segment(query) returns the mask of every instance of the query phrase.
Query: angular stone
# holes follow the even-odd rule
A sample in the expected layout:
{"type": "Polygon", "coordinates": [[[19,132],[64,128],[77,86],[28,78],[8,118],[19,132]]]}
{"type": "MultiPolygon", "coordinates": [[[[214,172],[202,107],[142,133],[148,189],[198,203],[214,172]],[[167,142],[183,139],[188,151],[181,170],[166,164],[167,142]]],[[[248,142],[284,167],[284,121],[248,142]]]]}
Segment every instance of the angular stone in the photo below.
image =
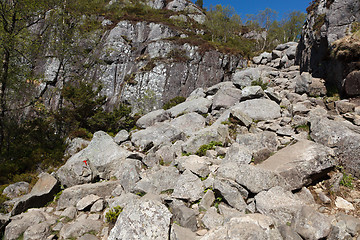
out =
{"type": "Polygon", "coordinates": [[[134,192],[138,192],[149,193],[159,194],[163,191],[169,190],[175,188],[180,175],[178,170],[174,167],[173,166],[167,167],[165,167],[161,166],[159,170],[156,170],[148,171],[142,175],[142,179],[138,182],[136,184],[134,188],[134,192]]]}
{"type": "Polygon", "coordinates": [[[315,117],[310,120],[310,135],[316,142],[332,148],[334,148],[336,156],[337,161],[342,164],[347,172],[352,174],[356,177],[360,177],[360,159],[357,157],[360,156],[360,134],[357,133],[351,130],[344,124],[340,122],[329,120],[326,118],[315,117]]]}
{"type": "Polygon", "coordinates": [[[174,216],[172,218],[174,222],[176,222],[181,226],[189,229],[192,231],[196,231],[197,229],[197,223],[196,214],[194,210],[187,207],[182,203],[180,204],[174,203],[170,205],[171,212],[174,216]]]}
{"type": "Polygon", "coordinates": [[[158,146],[162,144],[165,144],[170,143],[175,140],[179,140],[183,138],[183,133],[178,129],[168,123],[156,123],[156,124],[143,130],[141,130],[132,134],[131,140],[134,144],[134,145],[139,147],[141,149],[139,150],[144,150],[149,149],[154,146],[158,146]]]}
{"type": "Polygon", "coordinates": [[[300,211],[298,211],[293,220],[291,225],[294,230],[301,236],[305,239],[323,239],[327,237],[330,233],[332,228],[331,219],[326,216],[322,214],[317,212],[312,208],[307,206],[303,206],[300,211]]]}
{"type": "Polygon", "coordinates": [[[271,171],[259,168],[256,166],[246,164],[242,165],[238,165],[235,163],[229,162],[231,163],[225,163],[220,165],[216,172],[217,176],[233,180],[253,193],[257,193],[268,190],[276,186],[281,186],[288,189],[289,187],[284,178],[277,174],[271,171]],[[256,181],[253,180],[256,179],[256,181]]]}
{"type": "Polygon", "coordinates": [[[320,144],[315,143],[308,140],[303,140],[295,144],[284,148],[257,166],[263,169],[273,171],[284,177],[287,182],[291,187],[292,190],[301,189],[302,187],[322,178],[335,166],[335,161],[333,157],[334,153],[331,149],[320,144]]]}
{"type": "Polygon", "coordinates": [[[141,178],[140,179],[140,174],[142,166],[142,165],[141,161],[133,159],[126,159],[120,163],[114,174],[114,175],[124,189],[126,191],[130,191],[141,178]]]}
{"type": "Polygon", "coordinates": [[[233,76],[232,81],[235,86],[243,87],[247,86],[251,86],[251,83],[256,80],[257,80],[261,77],[261,73],[259,69],[260,68],[246,68],[246,69],[238,71],[237,70],[233,76]]]}
{"type": "Polygon", "coordinates": [[[336,207],[344,210],[355,210],[354,206],[351,203],[340,197],[336,197],[335,204],[336,207]]]}
{"type": "Polygon", "coordinates": [[[29,227],[24,233],[23,238],[27,240],[33,240],[46,239],[50,234],[50,226],[51,224],[47,222],[43,222],[36,224],[29,227]]]}
{"type": "Polygon", "coordinates": [[[169,119],[170,117],[168,113],[165,110],[161,109],[159,110],[153,111],[149,113],[146,114],[137,120],[136,125],[141,128],[145,128],[149,127],[153,125],[157,122],[162,122],[169,119]]]}
{"type": "Polygon", "coordinates": [[[235,88],[235,87],[233,83],[229,81],[224,81],[226,82],[221,82],[215,85],[208,88],[207,87],[206,94],[207,95],[215,95],[220,89],[235,88]]]}
{"type": "Polygon", "coordinates": [[[115,135],[114,139],[115,143],[120,144],[123,142],[127,141],[129,138],[129,133],[125,130],[124,129],[120,131],[115,135]]]}
{"type": "Polygon", "coordinates": [[[89,232],[98,232],[101,230],[102,224],[100,221],[97,221],[89,219],[82,219],[80,220],[76,220],[76,221],[65,224],[63,228],[60,231],[60,238],[66,239],[71,238],[77,238],[89,232]]]}
{"type": "Polygon", "coordinates": [[[69,207],[67,208],[62,212],[60,216],[65,217],[72,220],[73,219],[76,217],[77,213],[77,209],[74,207],[69,207]]]}
{"type": "Polygon", "coordinates": [[[215,200],[215,195],[213,191],[209,189],[210,190],[207,190],[200,202],[199,205],[200,212],[202,210],[207,210],[211,207],[215,200]]]}
{"type": "Polygon", "coordinates": [[[233,218],[223,226],[218,228],[213,229],[206,234],[201,240],[218,240],[241,239],[262,239],[281,240],[283,239],[278,230],[275,226],[274,220],[270,217],[256,213],[257,214],[248,214],[242,217],[237,217],[233,218]]]}
{"type": "Polygon", "coordinates": [[[109,197],[111,196],[113,191],[120,185],[119,181],[110,181],[108,182],[102,182],[91,184],[86,184],[74,186],[66,189],[62,192],[58,201],[57,209],[60,210],[64,209],[68,207],[73,207],[83,198],[91,194],[95,194],[100,197],[103,198],[109,197]]]}
{"type": "Polygon", "coordinates": [[[246,127],[250,127],[253,122],[253,119],[251,118],[245,113],[240,109],[235,107],[230,110],[230,117],[234,118],[239,121],[240,125],[242,125],[246,127]]]}
{"type": "Polygon", "coordinates": [[[259,212],[265,215],[272,217],[279,225],[291,223],[293,218],[301,208],[305,204],[295,195],[290,191],[286,191],[281,187],[274,187],[267,191],[261,192],[255,196],[256,203],[256,207],[259,212]]]}
{"type": "Polygon", "coordinates": [[[196,155],[191,155],[189,156],[185,156],[175,159],[175,163],[180,171],[190,170],[193,173],[199,176],[204,178],[208,176],[210,173],[209,165],[210,167],[210,161],[205,157],[200,157],[196,155]]]}
{"type": "Polygon", "coordinates": [[[180,115],[180,114],[184,114],[188,113],[195,112],[202,114],[208,113],[209,108],[211,105],[211,101],[205,98],[200,98],[189,101],[186,101],[177,105],[173,107],[166,111],[173,117],[176,117],[180,115]]]}
{"type": "Polygon", "coordinates": [[[301,236],[296,233],[290,226],[286,225],[280,225],[278,229],[284,240],[302,240],[301,236]]]}
{"type": "Polygon", "coordinates": [[[184,228],[174,223],[173,225],[172,223],[170,235],[170,240],[195,240],[197,236],[196,237],[196,233],[192,232],[190,229],[184,228]]]}
{"type": "Polygon", "coordinates": [[[89,145],[90,141],[80,138],[75,138],[68,142],[67,141],[68,145],[65,151],[64,156],[65,158],[69,158],[78,152],[85,148],[89,145]]]}
{"type": "Polygon", "coordinates": [[[25,211],[30,208],[43,207],[47,203],[52,200],[54,195],[60,190],[60,185],[57,179],[51,175],[47,173],[41,173],[39,179],[35,185],[32,189],[30,193],[21,197],[10,200],[14,205],[10,215],[16,215],[21,213],[25,211]]]}
{"type": "Polygon", "coordinates": [[[280,108],[280,107],[276,102],[266,99],[255,99],[251,100],[248,100],[240,103],[234,106],[238,111],[241,111],[247,115],[251,118],[255,120],[270,120],[275,119],[281,117],[280,108]]]}
{"type": "Polygon", "coordinates": [[[100,199],[102,199],[99,196],[92,194],[89,195],[81,199],[76,205],[76,209],[79,211],[83,211],[87,209],[87,208],[90,209],[90,208],[94,203],[100,199]]]}
{"type": "Polygon", "coordinates": [[[30,227],[45,221],[48,219],[50,220],[50,217],[44,213],[37,209],[35,209],[24,213],[23,213],[14,217],[10,223],[6,226],[4,235],[4,239],[9,240],[13,240],[17,239],[30,227]]]}
{"type": "Polygon", "coordinates": [[[186,170],[178,179],[178,180],[174,188],[174,193],[173,191],[172,197],[180,199],[188,200],[192,202],[199,200],[204,194],[204,187],[199,177],[198,177],[192,173],[188,170],[186,170]]]}
{"type": "Polygon", "coordinates": [[[4,195],[8,197],[9,198],[15,198],[28,193],[29,191],[29,183],[25,182],[16,182],[18,183],[11,184],[4,189],[2,193],[4,195]]]}
{"type": "Polygon", "coordinates": [[[261,86],[247,86],[241,90],[241,101],[252,99],[259,98],[263,97],[265,94],[261,86]]]}
{"type": "Polygon", "coordinates": [[[232,88],[226,88],[224,89],[220,89],[215,95],[213,99],[212,109],[219,110],[217,109],[225,108],[225,109],[229,108],[239,102],[242,97],[242,92],[240,89],[232,88]]]}
{"type": "Polygon", "coordinates": [[[194,113],[189,113],[176,118],[171,121],[170,124],[182,132],[183,132],[188,136],[190,136],[196,132],[204,128],[205,126],[206,120],[204,117],[197,113],[193,112],[194,113]]]}
{"type": "Polygon", "coordinates": [[[241,134],[237,135],[236,140],[236,142],[243,146],[247,147],[250,151],[250,152],[255,153],[263,150],[266,149],[272,152],[276,151],[277,149],[278,143],[276,134],[272,132],[266,131],[263,132],[254,134],[253,133],[247,134],[241,134]]]}
{"type": "Polygon", "coordinates": [[[336,108],[340,114],[348,113],[350,112],[354,112],[355,108],[356,105],[345,100],[340,100],[342,101],[337,101],[335,102],[336,108]]]}
{"type": "Polygon", "coordinates": [[[197,132],[186,141],[182,146],[183,151],[187,153],[194,153],[199,150],[199,149],[202,145],[209,144],[211,141],[220,142],[224,143],[228,141],[229,137],[229,134],[228,127],[224,125],[220,124],[214,124],[201,130],[197,132]]]}
{"type": "Polygon", "coordinates": [[[222,225],[224,221],[224,217],[217,213],[217,209],[215,207],[211,207],[210,209],[206,211],[205,215],[203,216],[201,220],[204,226],[208,229],[212,229],[222,225]]]}
{"type": "Polygon", "coordinates": [[[295,92],[301,94],[305,93],[311,96],[322,96],[326,95],[327,90],[326,89],[324,80],[317,78],[313,78],[310,73],[304,72],[300,76],[296,77],[295,82],[296,80],[295,92]]]}
{"type": "Polygon", "coordinates": [[[236,209],[241,212],[245,212],[246,204],[242,195],[240,191],[241,190],[244,191],[246,189],[241,189],[239,190],[238,188],[242,188],[241,186],[237,186],[238,184],[229,180],[221,179],[216,179],[213,184],[213,187],[215,191],[220,192],[226,202],[232,207],[236,209]]]}
{"type": "Polygon", "coordinates": [[[164,205],[157,201],[147,200],[139,200],[131,203],[124,208],[122,212],[119,216],[114,227],[111,231],[108,240],[133,239],[168,239],[169,233],[170,224],[170,220],[172,215],[169,211],[164,205]]]}
{"type": "Polygon", "coordinates": [[[235,142],[235,143],[232,144],[228,150],[223,161],[224,163],[229,162],[234,162],[238,164],[248,164],[251,162],[252,158],[252,154],[247,147],[239,144],[235,142]]]}

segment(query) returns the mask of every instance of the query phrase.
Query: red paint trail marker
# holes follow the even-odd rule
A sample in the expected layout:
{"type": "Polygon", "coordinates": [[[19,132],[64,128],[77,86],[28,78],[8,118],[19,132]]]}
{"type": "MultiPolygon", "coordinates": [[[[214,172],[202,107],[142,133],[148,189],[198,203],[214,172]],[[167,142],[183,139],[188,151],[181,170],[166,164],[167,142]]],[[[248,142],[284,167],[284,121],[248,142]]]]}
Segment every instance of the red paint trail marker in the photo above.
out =
{"type": "Polygon", "coordinates": [[[84,162],[87,167],[87,160],[82,161],[84,162]]]}

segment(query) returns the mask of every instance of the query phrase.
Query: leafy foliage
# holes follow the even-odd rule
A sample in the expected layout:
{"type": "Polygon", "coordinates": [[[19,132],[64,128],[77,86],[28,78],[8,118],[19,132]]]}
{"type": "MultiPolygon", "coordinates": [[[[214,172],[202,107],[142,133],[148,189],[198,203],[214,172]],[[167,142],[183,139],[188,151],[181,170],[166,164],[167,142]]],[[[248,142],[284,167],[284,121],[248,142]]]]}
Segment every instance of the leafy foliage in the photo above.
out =
{"type": "Polygon", "coordinates": [[[120,206],[117,206],[113,208],[108,211],[105,216],[107,222],[112,223],[114,224],[116,221],[118,217],[123,210],[124,209],[120,206]]]}
{"type": "Polygon", "coordinates": [[[195,154],[199,156],[205,156],[207,150],[210,150],[215,148],[215,146],[220,146],[224,145],[220,142],[212,141],[208,144],[202,145],[199,149],[195,154]]]}

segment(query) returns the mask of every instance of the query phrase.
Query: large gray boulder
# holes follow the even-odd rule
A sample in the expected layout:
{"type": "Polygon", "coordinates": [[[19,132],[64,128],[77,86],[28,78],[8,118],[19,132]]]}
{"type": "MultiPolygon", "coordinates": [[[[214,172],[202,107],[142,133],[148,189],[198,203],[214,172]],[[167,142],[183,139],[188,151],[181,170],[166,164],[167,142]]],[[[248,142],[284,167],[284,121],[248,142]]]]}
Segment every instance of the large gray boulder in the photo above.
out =
{"type": "Polygon", "coordinates": [[[25,182],[16,182],[18,183],[11,184],[4,189],[2,193],[4,195],[8,197],[9,198],[15,198],[28,193],[29,191],[29,183],[25,182]]]}
{"type": "Polygon", "coordinates": [[[234,162],[238,164],[248,164],[251,162],[252,158],[252,152],[245,146],[235,142],[235,143],[232,144],[226,153],[225,157],[223,161],[224,162],[234,162]]]}
{"type": "Polygon", "coordinates": [[[327,91],[325,86],[325,82],[323,79],[317,78],[313,78],[310,73],[304,72],[301,74],[302,75],[295,78],[296,83],[295,90],[296,93],[301,94],[305,93],[311,96],[317,97],[326,95],[327,91]]]}
{"type": "Polygon", "coordinates": [[[336,157],[338,163],[340,163],[344,166],[346,171],[352,174],[357,177],[360,177],[360,160],[358,156],[360,156],[360,134],[357,133],[349,129],[346,125],[341,122],[333,121],[326,118],[321,118],[315,117],[309,120],[311,124],[310,128],[311,132],[310,137],[316,141],[316,142],[332,148],[334,148],[336,157]]]}
{"type": "Polygon", "coordinates": [[[190,153],[194,153],[203,145],[208,144],[212,141],[224,143],[228,141],[229,139],[229,131],[227,126],[220,124],[214,124],[210,126],[200,130],[188,139],[182,145],[182,150],[185,152],[190,153]]]}
{"type": "Polygon", "coordinates": [[[221,227],[215,228],[208,232],[204,237],[200,238],[202,240],[221,240],[244,239],[250,239],[279,240],[283,239],[278,230],[275,226],[275,222],[271,217],[259,214],[248,214],[241,217],[235,217],[221,227]]]}
{"type": "Polygon", "coordinates": [[[21,213],[25,211],[30,208],[42,207],[46,205],[49,201],[53,200],[53,196],[60,191],[60,185],[57,179],[51,175],[47,173],[42,173],[39,177],[39,179],[32,189],[30,193],[19,198],[15,198],[8,202],[10,205],[14,205],[10,215],[16,215],[21,213]]]}
{"type": "Polygon", "coordinates": [[[266,99],[254,99],[252,100],[248,100],[240,103],[236,105],[233,109],[235,109],[244,113],[254,120],[270,120],[275,119],[281,117],[280,108],[280,107],[276,102],[266,99]]]}
{"type": "Polygon", "coordinates": [[[135,184],[133,191],[135,192],[150,193],[159,194],[164,191],[172,189],[172,191],[175,187],[177,182],[180,175],[178,170],[174,167],[172,166],[166,167],[161,165],[160,169],[156,169],[156,168],[150,170],[143,173],[141,177],[142,179],[135,184]]]}
{"type": "Polygon", "coordinates": [[[131,139],[131,140],[135,146],[139,146],[140,150],[144,150],[149,149],[154,146],[158,146],[162,144],[170,143],[175,140],[179,140],[183,138],[183,133],[178,129],[168,123],[156,123],[156,124],[143,130],[141,130],[132,134],[131,139]]]}
{"type": "Polygon", "coordinates": [[[157,201],[149,200],[138,200],[126,206],[122,212],[119,216],[113,229],[112,229],[108,238],[110,240],[114,240],[127,239],[131,240],[140,239],[153,239],[159,240],[168,239],[169,233],[170,224],[170,220],[172,215],[168,209],[164,205],[157,201]]]}
{"type": "Polygon", "coordinates": [[[233,76],[232,80],[234,84],[235,85],[241,87],[251,86],[251,83],[260,79],[261,75],[261,70],[260,72],[259,68],[246,68],[248,69],[236,71],[234,75],[233,76]]]}
{"type": "Polygon", "coordinates": [[[173,117],[176,117],[182,114],[190,113],[192,112],[196,112],[202,114],[208,113],[208,111],[212,103],[211,101],[205,98],[197,98],[197,99],[186,101],[177,105],[173,107],[166,111],[173,117]]]}
{"type": "Polygon", "coordinates": [[[211,160],[206,157],[200,157],[196,155],[191,155],[189,156],[183,156],[176,159],[174,163],[180,171],[184,172],[182,171],[188,170],[197,175],[204,178],[208,176],[210,172],[209,166],[211,165],[211,160]]]}
{"type": "Polygon", "coordinates": [[[236,140],[237,143],[248,148],[251,153],[255,154],[264,151],[272,152],[276,151],[279,144],[277,139],[277,135],[275,133],[267,131],[265,131],[260,133],[238,134],[236,140]]]}
{"type": "Polygon", "coordinates": [[[87,147],[70,158],[56,173],[57,177],[61,182],[62,185],[69,187],[80,184],[88,183],[94,181],[97,177],[106,178],[110,178],[110,177],[120,162],[124,160],[133,153],[119,146],[114,142],[113,138],[103,131],[100,131],[95,133],[90,143],[87,147]]]}
{"type": "Polygon", "coordinates": [[[171,196],[175,198],[187,200],[193,202],[197,201],[197,200],[201,199],[204,194],[204,186],[202,182],[199,177],[194,174],[190,171],[189,170],[185,170],[185,171],[178,179],[176,185],[175,183],[174,191],[171,196]]]}
{"type": "Polygon", "coordinates": [[[145,128],[149,127],[153,125],[157,122],[162,122],[170,118],[170,117],[166,111],[162,109],[158,109],[160,110],[153,111],[146,114],[137,120],[136,125],[141,128],[145,128]]]}
{"type": "Polygon", "coordinates": [[[263,162],[257,165],[258,167],[276,172],[285,178],[293,190],[300,189],[304,186],[324,177],[335,165],[334,154],[333,150],[320,144],[318,144],[308,140],[303,140],[295,144],[282,149],[263,162]]]}
{"type": "Polygon", "coordinates": [[[331,220],[332,219],[316,211],[312,208],[308,206],[303,206],[297,213],[292,221],[292,228],[301,236],[305,239],[323,239],[327,237],[330,233],[332,228],[331,220]]]}
{"type": "Polygon", "coordinates": [[[295,195],[290,191],[285,191],[282,187],[276,186],[278,187],[271,188],[270,190],[261,192],[255,196],[256,206],[258,212],[271,217],[276,221],[277,225],[287,224],[291,223],[293,218],[301,209],[305,204],[295,195]]]}
{"type": "Polygon", "coordinates": [[[205,127],[206,119],[198,113],[193,112],[181,116],[174,119],[170,122],[170,124],[182,132],[189,136],[200,130],[205,127]]]}
{"type": "Polygon", "coordinates": [[[60,196],[58,202],[57,208],[58,210],[62,210],[68,207],[75,207],[78,202],[83,198],[91,194],[94,194],[102,198],[110,197],[111,196],[113,191],[120,185],[120,181],[110,181],[108,182],[101,182],[92,184],[88,184],[78,185],[65,189],[60,196]]]}
{"type": "Polygon", "coordinates": [[[223,108],[227,109],[239,102],[242,96],[242,92],[240,89],[232,88],[222,88],[224,89],[219,89],[213,98],[212,109],[215,110],[223,108]]]}

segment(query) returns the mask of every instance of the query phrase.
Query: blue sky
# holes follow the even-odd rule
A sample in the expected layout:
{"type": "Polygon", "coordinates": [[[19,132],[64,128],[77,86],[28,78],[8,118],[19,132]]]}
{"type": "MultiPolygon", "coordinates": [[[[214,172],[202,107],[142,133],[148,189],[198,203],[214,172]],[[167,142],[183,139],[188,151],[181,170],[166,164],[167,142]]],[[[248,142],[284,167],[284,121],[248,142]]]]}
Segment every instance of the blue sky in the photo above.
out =
{"type": "MultiPolygon", "coordinates": [[[[284,14],[294,10],[306,12],[306,8],[310,5],[311,0],[255,0],[251,1],[247,0],[203,0],[204,4],[204,7],[209,7],[211,4],[214,5],[220,4],[224,6],[230,5],[234,7],[237,12],[243,20],[246,16],[246,14],[256,14],[259,10],[263,10],[268,7],[278,12],[280,18],[284,14]]],[[[193,0],[194,3],[197,0],[193,0]]]]}

